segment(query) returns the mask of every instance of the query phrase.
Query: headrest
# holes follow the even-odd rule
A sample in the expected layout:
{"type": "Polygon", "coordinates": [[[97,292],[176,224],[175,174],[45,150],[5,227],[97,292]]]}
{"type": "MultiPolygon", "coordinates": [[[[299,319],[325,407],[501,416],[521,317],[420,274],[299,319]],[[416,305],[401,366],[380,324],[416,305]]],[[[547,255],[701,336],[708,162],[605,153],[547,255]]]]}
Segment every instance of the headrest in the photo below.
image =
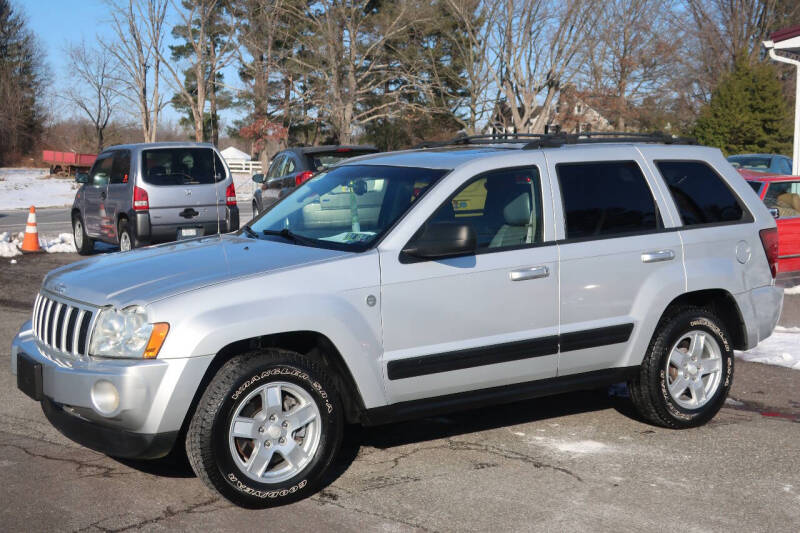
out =
{"type": "Polygon", "coordinates": [[[503,213],[506,223],[513,226],[524,226],[530,223],[531,214],[530,197],[529,192],[523,192],[507,204],[503,209],[503,213]]]}

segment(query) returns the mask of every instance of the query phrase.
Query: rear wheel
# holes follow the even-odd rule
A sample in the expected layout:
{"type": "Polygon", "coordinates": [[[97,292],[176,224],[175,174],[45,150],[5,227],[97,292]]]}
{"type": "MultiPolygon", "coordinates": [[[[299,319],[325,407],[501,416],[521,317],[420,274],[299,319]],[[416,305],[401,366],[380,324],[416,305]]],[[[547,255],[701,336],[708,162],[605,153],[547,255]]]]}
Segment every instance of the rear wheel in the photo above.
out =
{"type": "Polygon", "coordinates": [[[126,252],[136,248],[140,247],[142,243],[138,241],[133,233],[127,220],[123,218],[118,222],[118,240],[121,253],[122,252],[126,252]]]}
{"type": "Polygon", "coordinates": [[[673,428],[682,428],[699,426],[711,419],[723,405],[731,386],[733,377],[733,348],[722,321],[706,309],[685,306],[661,321],[642,364],[639,376],[629,383],[632,401],[642,416],[657,425],[673,428]]]}
{"type": "Polygon", "coordinates": [[[331,381],[320,365],[295,352],[272,349],[262,352],[254,352],[233,358],[222,367],[204,392],[189,427],[186,443],[188,457],[194,470],[207,486],[219,492],[232,502],[245,507],[260,508],[285,504],[308,496],[317,490],[338,449],[343,428],[341,404],[331,381]]]}
{"type": "Polygon", "coordinates": [[[74,242],[78,253],[81,255],[88,255],[94,250],[94,242],[87,234],[80,214],[75,214],[72,221],[74,242]]]}

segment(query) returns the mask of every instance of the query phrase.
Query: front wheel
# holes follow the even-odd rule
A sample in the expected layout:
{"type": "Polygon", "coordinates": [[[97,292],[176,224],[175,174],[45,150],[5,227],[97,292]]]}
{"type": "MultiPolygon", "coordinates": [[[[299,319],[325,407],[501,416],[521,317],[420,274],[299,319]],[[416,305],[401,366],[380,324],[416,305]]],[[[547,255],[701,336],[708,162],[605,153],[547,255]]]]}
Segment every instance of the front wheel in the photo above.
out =
{"type": "Polygon", "coordinates": [[[250,508],[265,508],[289,503],[309,496],[317,490],[339,447],[343,425],[341,404],[330,379],[320,364],[294,352],[272,349],[262,352],[253,352],[235,357],[223,365],[202,396],[188,430],[186,442],[187,454],[194,471],[203,482],[237,505],[250,508]]]}
{"type": "Polygon", "coordinates": [[[83,221],[80,215],[74,215],[72,222],[74,243],[78,253],[81,255],[89,255],[94,250],[94,241],[87,235],[83,221]]]}
{"type": "Polygon", "coordinates": [[[661,321],[643,361],[639,375],[629,383],[631,399],[642,416],[656,425],[673,428],[687,428],[702,425],[715,416],[723,405],[732,384],[734,351],[723,322],[707,309],[685,306],[661,321]]]}

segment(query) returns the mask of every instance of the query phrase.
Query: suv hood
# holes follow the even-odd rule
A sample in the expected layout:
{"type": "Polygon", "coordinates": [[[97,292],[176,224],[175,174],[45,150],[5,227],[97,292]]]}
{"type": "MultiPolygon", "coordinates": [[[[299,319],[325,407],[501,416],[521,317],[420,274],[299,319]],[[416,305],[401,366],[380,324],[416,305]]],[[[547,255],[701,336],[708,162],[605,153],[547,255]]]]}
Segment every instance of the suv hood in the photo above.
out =
{"type": "Polygon", "coordinates": [[[143,305],[176,294],[245,276],[264,273],[349,256],[351,252],[317,248],[268,240],[259,240],[232,235],[222,235],[165,244],[127,252],[102,255],[55,269],[46,276],[43,285],[50,292],[93,305],[101,306],[110,304],[119,307],[135,304],[143,305]]]}

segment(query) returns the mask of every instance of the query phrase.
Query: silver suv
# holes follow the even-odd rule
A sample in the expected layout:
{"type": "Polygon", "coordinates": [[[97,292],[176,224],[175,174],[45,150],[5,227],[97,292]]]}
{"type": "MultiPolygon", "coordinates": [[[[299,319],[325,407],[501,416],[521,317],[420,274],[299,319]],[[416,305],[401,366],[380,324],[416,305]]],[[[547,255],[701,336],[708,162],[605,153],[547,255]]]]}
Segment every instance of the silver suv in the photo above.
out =
{"type": "Polygon", "coordinates": [[[784,294],[774,283],[777,243],[776,224],[761,201],[717,149],[639,142],[596,143],[601,139],[561,135],[503,141],[460,138],[459,145],[356,157],[306,182],[235,235],[213,236],[100,257],[62,267],[46,275],[31,316],[13,341],[11,362],[21,390],[40,403],[49,421],[72,440],[114,456],[156,458],[184,445],[197,476],[231,501],[246,507],[267,507],[303,498],[318,490],[340,444],[345,423],[375,424],[627,381],[633,404],[650,423],[670,428],[689,428],[708,422],[722,406],[733,379],[734,349],[747,350],[769,336],[778,320],[784,294]]]}
{"type": "Polygon", "coordinates": [[[71,213],[74,240],[79,253],[85,255],[92,252],[96,240],[118,245],[123,252],[149,243],[171,241],[239,229],[239,215],[233,181],[229,170],[213,145],[204,143],[152,143],[116,146],[104,150],[97,158],[88,175],[78,176],[77,181],[83,184],[76,194],[71,213]]]}

